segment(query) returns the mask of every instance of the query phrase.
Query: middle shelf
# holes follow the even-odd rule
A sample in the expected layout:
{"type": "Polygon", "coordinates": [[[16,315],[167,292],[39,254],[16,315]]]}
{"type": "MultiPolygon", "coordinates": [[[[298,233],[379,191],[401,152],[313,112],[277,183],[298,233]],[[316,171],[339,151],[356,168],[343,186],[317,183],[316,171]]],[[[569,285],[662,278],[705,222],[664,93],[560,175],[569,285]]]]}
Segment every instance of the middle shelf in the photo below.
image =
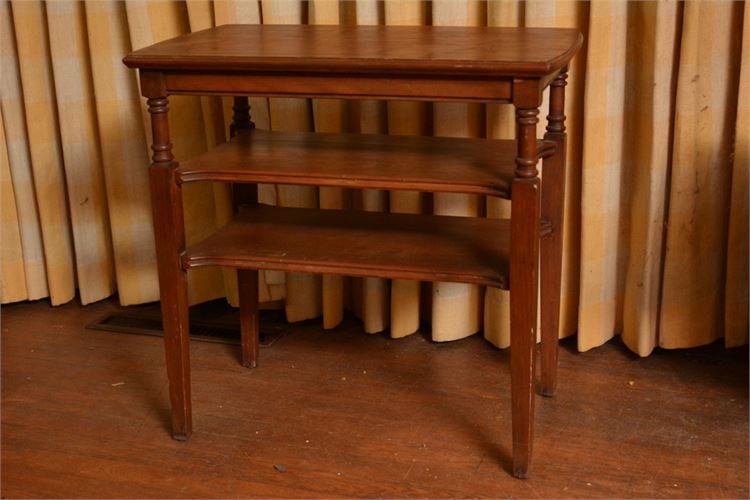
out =
{"type": "MultiPolygon", "coordinates": [[[[203,181],[219,181],[349,187],[361,189],[391,189],[475,194],[510,198],[510,187],[515,168],[516,142],[511,140],[358,134],[272,132],[255,129],[240,132],[229,142],[218,146],[205,154],[184,162],[177,169],[178,182],[203,181]]],[[[554,153],[554,142],[541,140],[538,143],[538,155],[541,159],[554,153]]]]}
{"type": "MultiPolygon", "coordinates": [[[[265,205],[243,206],[235,219],[201,242],[188,248],[182,257],[183,268],[211,265],[228,267],[335,274],[363,277],[375,277],[471,283],[509,289],[508,267],[510,239],[510,220],[466,217],[276,207],[265,205]]],[[[542,220],[539,236],[547,235],[551,230],[550,225],[542,220]]]]}

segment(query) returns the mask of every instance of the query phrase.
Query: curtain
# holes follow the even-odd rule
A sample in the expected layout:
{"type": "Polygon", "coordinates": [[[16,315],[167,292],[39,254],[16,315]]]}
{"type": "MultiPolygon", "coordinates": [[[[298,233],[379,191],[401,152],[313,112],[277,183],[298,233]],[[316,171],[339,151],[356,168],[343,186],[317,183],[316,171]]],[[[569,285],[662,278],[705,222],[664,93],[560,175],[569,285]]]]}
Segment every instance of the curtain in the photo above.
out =
{"type": "MultiPolygon", "coordinates": [[[[577,333],[578,349],[588,350],[619,334],[630,349],[644,357],[654,349],[696,346],[722,338],[728,347],[748,342],[748,168],[750,161],[750,8],[746,2],[621,2],[435,0],[426,2],[400,0],[341,2],[333,0],[54,2],[0,1],[2,68],[0,143],[2,206],[2,303],[49,297],[53,305],[69,302],[78,294],[83,305],[117,294],[123,306],[159,300],[147,179],[149,120],[135,74],[120,62],[127,52],[180,34],[229,23],[277,23],[572,27],[580,29],[587,41],[570,68],[566,110],[569,133],[563,283],[560,336],[577,333]]],[[[389,331],[393,337],[405,337],[427,323],[436,342],[459,339],[480,332],[497,347],[509,345],[509,293],[471,285],[262,272],[260,295],[264,302],[283,301],[289,321],[321,317],[325,328],[337,326],[347,308],[362,319],[365,332],[389,331]]],[[[252,118],[261,129],[504,138],[513,138],[513,109],[507,105],[252,98],[252,118]]],[[[262,202],[288,206],[499,217],[509,215],[508,202],[469,195],[262,185],[258,193],[262,202]]],[[[175,158],[190,158],[226,140],[231,102],[228,98],[176,96],[169,101],[175,158]]],[[[184,186],[188,244],[201,240],[231,217],[229,190],[225,184],[193,183],[184,186]]],[[[191,304],[224,297],[236,305],[236,277],[234,271],[204,268],[189,272],[191,304]]]]}

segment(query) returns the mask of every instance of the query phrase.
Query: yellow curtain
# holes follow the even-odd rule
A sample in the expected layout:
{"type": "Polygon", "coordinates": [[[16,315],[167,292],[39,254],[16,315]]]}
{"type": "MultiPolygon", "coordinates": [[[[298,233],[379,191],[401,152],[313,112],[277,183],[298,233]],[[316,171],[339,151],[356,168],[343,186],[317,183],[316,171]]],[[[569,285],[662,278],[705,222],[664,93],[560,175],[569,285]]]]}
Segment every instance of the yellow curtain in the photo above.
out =
{"type": "MultiPolygon", "coordinates": [[[[723,336],[730,347],[748,342],[748,168],[750,161],[750,9],[747,2],[619,2],[434,0],[430,3],[404,0],[340,2],[333,0],[54,2],[0,1],[2,80],[0,108],[2,224],[2,303],[49,297],[53,304],[66,303],[78,293],[84,305],[117,293],[125,306],[159,299],[147,180],[148,118],[135,74],[119,62],[127,52],[179,34],[229,23],[275,23],[577,27],[587,42],[570,69],[567,106],[569,136],[561,336],[577,333],[579,350],[590,349],[617,335],[638,355],[647,355],[657,346],[668,348],[702,345],[723,336]]],[[[366,332],[389,330],[393,337],[408,336],[428,321],[435,341],[455,340],[482,331],[490,343],[508,346],[508,292],[465,285],[263,272],[260,297],[265,301],[283,300],[289,321],[321,317],[326,329],[338,325],[347,307],[361,318],[366,332]]],[[[505,138],[514,136],[513,111],[506,105],[252,98],[252,115],[259,129],[329,131],[505,138]]],[[[429,205],[435,213],[497,217],[509,214],[507,202],[466,195],[261,185],[260,197],[263,202],[289,206],[419,212],[429,205]]],[[[176,158],[191,157],[225,140],[231,101],[215,97],[172,97],[170,104],[176,158]]],[[[184,187],[188,243],[200,240],[232,216],[227,185],[198,183],[184,187]]],[[[236,304],[236,277],[234,271],[205,268],[189,272],[191,303],[223,297],[236,304]]]]}

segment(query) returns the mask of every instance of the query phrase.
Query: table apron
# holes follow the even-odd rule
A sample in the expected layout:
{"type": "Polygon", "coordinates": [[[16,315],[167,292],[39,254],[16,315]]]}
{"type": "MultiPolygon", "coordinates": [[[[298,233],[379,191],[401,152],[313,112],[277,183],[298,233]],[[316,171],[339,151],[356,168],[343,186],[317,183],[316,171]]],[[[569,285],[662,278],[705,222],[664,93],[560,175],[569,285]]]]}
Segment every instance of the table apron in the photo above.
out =
{"type": "Polygon", "coordinates": [[[163,76],[167,94],[216,95],[243,95],[348,98],[396,99],[432,101],[493,102],[511,102],[513,91],[512,79],[489,79],[453,77],[449,76],[338,74],[333,73],[319,74],[218,72],[176,71],[164,71],[163,76]]]}

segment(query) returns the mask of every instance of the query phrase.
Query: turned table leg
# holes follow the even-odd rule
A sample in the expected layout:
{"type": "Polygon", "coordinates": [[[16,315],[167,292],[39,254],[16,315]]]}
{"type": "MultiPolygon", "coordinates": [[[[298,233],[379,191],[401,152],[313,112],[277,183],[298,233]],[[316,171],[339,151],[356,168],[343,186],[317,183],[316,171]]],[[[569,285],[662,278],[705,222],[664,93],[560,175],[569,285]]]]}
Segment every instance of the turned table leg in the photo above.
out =
{"type": "Polygon", "coordinates": [[[543,217],[552,224],[552,233],[541,240],[541,257],[540,261],[541,269],[541,391],[544,396],[552,396],[555,392],[558,353],[563,232],[565,183],[566,143],[564,101],[565,87],[567,80],[567,68],[563,68],[551,84],[549,110],[545,139],[557,143],[554,155],[544,159],[543,166],[541,207],[543,217]]]}
{"type": "Polygon", "coordinates": [[[181,189],[175,178],[176,163],[171,151],[168,121],[168,100],[166,96],[148,98],[148,109],[151,115],[153,141],[152,148],[153,152],[150,170],[150,184],[162,314],[169,388],[173,438],[186,441],[192,432],[190,386],[188,304],[187,275],[181,264],[180,259],[185,246],[183,210],[181,189]]]}
{"type": "Polygon", "coordinates": [[[516,115],[518,150],[515,175],[512,185],[511,200],[511,246],[510,269],[511,333],[511,375],[513,447],[513,475],[520,478],[526,478],[531,455],[533,430],[534,398],[535,394],[533,385],[537,314],[538,265],[540,208],[539,203],[539,179],[536,167],[537,159],[536,127],[538,120],[538,108],[521,107],[516,102],[516,115]]]}
{"type": "MultiPolygon", "coordinates": [[[[230,126],[230,137],[234,137],[238,132],[255,129],[255,125],[251,119],[248,97],[244,96],[237,96],[233,98],[233,113],[232,122],[230,126]]],[[[257,184],[235,183],[232,184],[233,201],[236,211],[240,204],[253,204],[257,203],[257,184]]]]}

